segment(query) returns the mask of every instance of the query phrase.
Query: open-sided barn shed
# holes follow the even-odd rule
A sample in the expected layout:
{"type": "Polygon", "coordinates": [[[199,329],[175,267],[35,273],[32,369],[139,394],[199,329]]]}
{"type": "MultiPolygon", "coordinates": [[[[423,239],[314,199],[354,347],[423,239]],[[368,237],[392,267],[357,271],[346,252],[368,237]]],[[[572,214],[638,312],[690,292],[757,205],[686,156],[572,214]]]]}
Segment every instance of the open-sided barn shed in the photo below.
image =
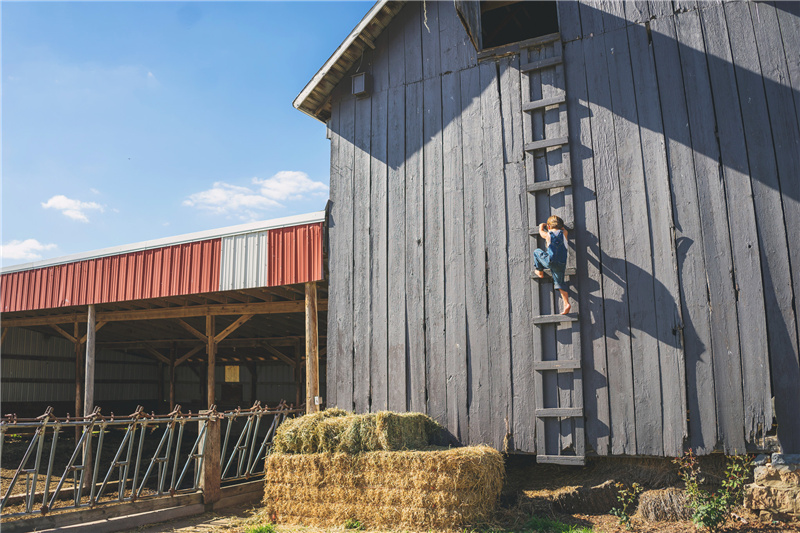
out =
{"type": "Polygon", "coordinates": [[[699,454],[761,449],[774,429],[783,452],[800,453],[800,374],[798,334],[800,323],[800,131],[800,8],[798,2],[677,1],[624,2],[377,2],[296,99],[295,107],[327,124],[331,141],[330,282],[328,325],[328,404],[362,412],[388,409],[428,412],[462,440],[536,454],[540,461],[582,462],[585,454],[675,456],[692,446],[699,454]],[[532,229],[553,213],[562,216],[570,228],[573,314],[559,316],[551,284],[532,281],[532,250],[541,244],[532,229]]]}
{"type": "MultiPolygon", "coordinates": [[[[323,239],[324,211],[156,240],[4,268],[0,280],[0,324],[2,328],[2,415],[38,416],[50,405],[56,416],[90,413],[98,405],[104,413],[128,414],[138,405],[164,414],[178,405],[195,412],[217,404],[219,410],[250,406],[256,401],[274,405],[282,400],[315,409],[319,388],[317,310],[324,316],[327,301],[323,265],[323,239]]],[[[324,356],[324,322],[321,336],[324,356]]]]}

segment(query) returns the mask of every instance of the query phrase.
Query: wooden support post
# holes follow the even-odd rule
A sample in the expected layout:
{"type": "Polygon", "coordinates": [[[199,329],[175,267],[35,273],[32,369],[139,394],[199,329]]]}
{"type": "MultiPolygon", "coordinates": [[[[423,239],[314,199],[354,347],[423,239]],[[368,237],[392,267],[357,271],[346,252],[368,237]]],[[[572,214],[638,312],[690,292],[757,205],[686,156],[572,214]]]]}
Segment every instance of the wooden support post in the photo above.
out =
{"type": "Polygon", "coordinates": [[[215,317],[210,315],[206,317],[207,357],[208,355],[207,384],[207,403],[209,408],[215,404],[215,377],[216,355],[215,326],[215,317]]]}
{"type": "Polygon", "coordinates": [[[307,282],[305,285],[305,308],[306,340],[306,412],[309,413],[320,411],[320,407],[315,400],[320,395],[319,383],[318,346],[317,309],[317,290],[315,282],[307,282]]]}
{"type": "Polygon", "coordinates": [[[91,303],[88,307],[88,313],[86,345],[85,372],[84,379],[85,383],[84,392],[84,416],[90,415],[94,409],[94,389],[95,367],[95,306],[91,303]]]}
{"type": "Polygon", "coordinates": [[[9,328],[5,328],[2,330],[2,334],[0,336],[0,347],[4,343],[9,330],[9,328]]]}
{"type": "Polygon", "coordinates": [[[294,378],[296,390],[296,399],[295,406],[299,407],[301,404],[303,395],[302,380],[302,367],[301,363],[302,355],[302,350],[300,342],[297,342],[294,347],[295,349],[295,353],[294,378]]]}
{"type": "MultiPolygon", "coordinates": [[[[202,470],[200,478],[200,486],[203,491],[203,498],[206,505],[212,504],[220,500],[221,494],[221,461],[220,432],[221,422],[217,419],[207,421],[207,428],[200,448],[203,452],[204,457],[202,465],[202,470]]],[[[209,411],[200,411],[201,414],[209,413],[209,411]]],[[[202,428],[203,422],[199,422],[202,428]]]]}
{"type": "MultiPolygon", "coordinates": [[[[74,342],[75,352],[75,416],[80,417],[83,412],[83,356],[80,342],[74,342]]],[[[79,322],[74,322],[74,334],[73,338],[78,339],[80,338],[79,322]]],[[[80,437],[80,431],[77,426],[75,429],[75,437],[76,445],[80,437]]]]}
{"type": "Polygon", "coordinates": [[[173,346],[170,352],[170,361],[169,384],[169,409],[171,413],[175,407],[175,384],[176,362],[176,347],[174,342],[173,346]]]}
{"type": "Polygon", "coordinates": [[[256,363],[254,363],[248,366],[251,376],[251,394],[250,403],[252,406],[257,399],[257,380],[258,382],[257,373],[257,369],[258,367],[256,363]]]}

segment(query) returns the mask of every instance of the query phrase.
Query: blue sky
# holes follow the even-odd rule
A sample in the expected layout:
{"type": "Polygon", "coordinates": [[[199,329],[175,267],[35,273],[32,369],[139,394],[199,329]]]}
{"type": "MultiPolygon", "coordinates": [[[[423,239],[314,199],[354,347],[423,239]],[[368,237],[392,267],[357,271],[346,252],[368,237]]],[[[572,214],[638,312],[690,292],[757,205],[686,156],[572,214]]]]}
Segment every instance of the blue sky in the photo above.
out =
{"type": "Polygon", "coordinates": [[[246,222],[322,210],[328,197],[329,147],[324,125],[292,108],[293,99],[372,5],[368,2],[2,2],[2,262],[3,266],[246,222]]]}

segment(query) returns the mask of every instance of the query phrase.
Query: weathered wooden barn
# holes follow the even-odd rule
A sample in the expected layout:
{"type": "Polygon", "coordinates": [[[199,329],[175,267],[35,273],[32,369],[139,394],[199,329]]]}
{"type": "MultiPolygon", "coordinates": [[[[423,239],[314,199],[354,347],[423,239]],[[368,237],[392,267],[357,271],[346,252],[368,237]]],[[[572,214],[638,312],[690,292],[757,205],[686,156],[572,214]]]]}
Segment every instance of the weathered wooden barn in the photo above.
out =
{"type": "Polygon", "coordinates": [[[325,349],[325,329],[317,331],[317,309],[325,320],[326,284],[324,280],[323,241],[324,211],[156,240],[4,268],[0,280],[0,324],[2,328],[2,415],[38,416],[50,405],[56,416],[89,414],[98,405],[104,414],[127,415],[140,404],[148,411],[168,413],[179,403],[185,412],[202,410],[216,404],[219,410],[248,407],[256,401],[273,406],[281,401],[314,407],[320,386],[317,367],[318,338],[322,338],[322,356],[325,349]]]}
{"type": "Polygon", "coordinates": [[[331,208],[329,218],[328,404],[362,412],[389,409],[427,412],[467,443],[487,443],[516,452],[535,453],[540,461],[581,463],[587,454],[677,456],[690,447],[702,454],[768,448],[775,431],[782,451],[800,453],[800,367],[798,360],[800,281],[800,10],[797,2],[694,1],[570,2],[380,2],[375,5],[296,98],[294,107],[327,124],[331,145],[331,208]],[[543,245],[532,229],[553,213],[565,219],[570,230],[571,315],[560,317],[551,283],[537,283],[531,277],[533,248],[543,245]]]}

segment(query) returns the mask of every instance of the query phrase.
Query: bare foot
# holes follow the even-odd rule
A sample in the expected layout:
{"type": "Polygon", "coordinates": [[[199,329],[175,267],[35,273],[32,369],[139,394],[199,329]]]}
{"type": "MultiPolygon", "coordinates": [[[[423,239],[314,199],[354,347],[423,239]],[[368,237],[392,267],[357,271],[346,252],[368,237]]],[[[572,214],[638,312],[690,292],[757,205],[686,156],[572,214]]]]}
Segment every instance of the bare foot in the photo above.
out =
{"type": "Polygon", "coordinates": [[[535,275],[540,278],[543,278],[544,276],[544,272],[539,270],[534,270],[535,275]]]}
{"type": "Polygon", "coordinates": [[[564,310],[559,314],[563,315],[567,315],[571,310],[571,304],[567,303],[564,308],[564,310]]]}

